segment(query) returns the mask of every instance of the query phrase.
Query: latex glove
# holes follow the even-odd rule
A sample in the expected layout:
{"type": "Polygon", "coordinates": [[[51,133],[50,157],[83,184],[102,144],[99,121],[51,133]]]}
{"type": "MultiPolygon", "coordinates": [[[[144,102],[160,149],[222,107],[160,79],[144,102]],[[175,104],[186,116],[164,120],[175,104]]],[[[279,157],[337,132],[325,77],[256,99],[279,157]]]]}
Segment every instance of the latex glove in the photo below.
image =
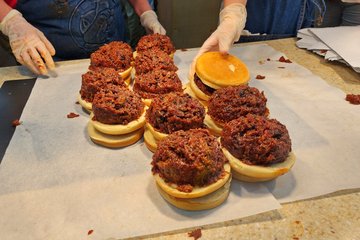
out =
{"type": "Polygon", "coordinates": [[[51,43],[47,39],[43,33],[34,27],[23,18],[21,13],[14,9],[8,13],[2,21],[0,25],[0,29],[5,35],[9,37],[9,40],[12,51],[15,56],[17,61],[21,64],[26,66],[33,72],[37,74],[47,74],[47,68],[52,69],[56,66],[55,65],[52,56],[55,55],[55,50],[51,43]]]}
{"type": "Polygon", "coordinates": [[[145,29],[147,32],[148,33],[158,33],[164,35],[166,34],[166,31],[160,23],[156,14],[153,10],[148,10],[141,14],[140,19],[141,24],[145,29]]]}
{"type": "Polygon", "coordinates": [[[246,9],[244,5],[239,3],[235,3],[227,6],[220,12],[220,22],[217,28],[203,44],[193,61],[190,67],[189,74],[189,78],[193,77],[195,70],[195,66],[196,60],[199,56],[205,52],[212,51],[219,51],[225,54],[227,54],[230,48],[234,42],[239,40],[242,30],[244,29],[247,15],[246,9]]]}

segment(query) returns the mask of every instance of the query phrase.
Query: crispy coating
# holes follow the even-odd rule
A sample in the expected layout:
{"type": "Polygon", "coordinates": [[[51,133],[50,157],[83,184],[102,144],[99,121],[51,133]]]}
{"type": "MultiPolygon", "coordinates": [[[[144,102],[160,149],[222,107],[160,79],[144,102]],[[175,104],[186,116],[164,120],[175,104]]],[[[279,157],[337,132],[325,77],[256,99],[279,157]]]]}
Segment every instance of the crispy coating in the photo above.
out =
{"type": "Polygon", "coordinates": [[[288,131],[285,126],[275,119],[268,119],[263,116],[248,114],[247,116],[238,118],[227,123],[224,127],[222,132],[221,143],[233,156],[245,163],[251,165],[268,165],[285,161],[291,150],[291,140],[288,131]]]}
{"type": "Polygon", "coordinates": [[[82,75],[82,83],[80,91],[81,97],[83,99],[88,102],[92,102],[95,94],[102,89],[106,87],[107,84],[111,84],[118,85],[122,87],[126,87],[124,81],[115,69],[111,68],[98,68],[96,71],[90,70],[86,73],[82,75]]]}
{"type": "Polygon", "coordinates": [[[107,85],[107,88],[103,89],[96,93],[94,98],[92,108],[94,115],[94,119],[102,123],[109,124],[121,124],[125,125],[134,120],[138,119],[144,111],[144,104],[139,96],[127,88],[114,85],[107,85]]]}
{"type": "Polygon", "coordinates": [[[182,85],[181,81],[178,76],[175,72],[171,72],[164,70],[157,70],[159,69],[140,75],[136,75],[135,79],[135,83],[132,89],[139,94],[143,98],[148,99],[152,99],[161,95],[166,94],[172,92],[182,92],[182,85]]]}
{"type": "Polygon", "coordinates": [[[178,131],[170,135],[166,138],[159,142],[157,150],[153,156],[152,167],[153,174],[158,173],[166,182],[178,184],[178,191],[191,192],[194,186],[205,186],[215,182],[225,175],[224,165],[227,161],[216,138],[210,134],[208,130],[204,129],[193,129],[186,131],[178,131]]]}
{"type": "Polygon", "coordinates": [[[113,68],[118,71],[122,72],[126,70],[131,66],[133,59],[133,55],[132,50],[129,44],[119,41],[114,41],[100,47],[98,50],[91,54],[90,59],[90,65],[89,69],[93,70],[99,67],[106,67],[113,68]]]}
{"type": "Polygon", "coordinates": [[[139,41],[136,48],[137,53],[141,53],[147,50],[152,49],[158,49],[168,54],[168,55],[175,52],[175,48],[171,40],[168,36],[159,34],[150,34],[142,37],[139,41]]]}
{"type": "Polygon", "coordinates": [[[236,86],[228,87],[216,90],[209,100],[208,109],[208,113],[215,121],[223,124],[232,120],[246,115],[250,113],[253,114],[265,116],[268,115],[268,111],[266,105],[267,100],[263,92],[260,92],[256,87],[242,86],[236,86]]]}
{"type": "Polygon", "coordinates": [[[155,98],[152,102],[149,108],[146,113],[146,118],[147,122],[151,124],[157,131],[168,134],[180,130],[186,130],[196,128],[203,128],[204,126],[203,122],[205,117],[205,110],[202,104],[196,99],[185,93],[170,93],[161,97],[155,98]]]}

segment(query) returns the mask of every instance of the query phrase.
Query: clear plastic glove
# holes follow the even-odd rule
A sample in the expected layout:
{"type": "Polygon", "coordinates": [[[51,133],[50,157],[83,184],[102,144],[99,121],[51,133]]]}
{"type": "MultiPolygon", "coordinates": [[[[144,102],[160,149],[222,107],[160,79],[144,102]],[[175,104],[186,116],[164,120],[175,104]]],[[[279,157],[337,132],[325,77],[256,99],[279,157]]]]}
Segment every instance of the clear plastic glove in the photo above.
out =
{"type": "Polygon", "coordinates": [[[33,72],[37,74],[47,74],[47,68],[52,69],[56,66],[55,65],[52,56],[55,55],[55,50],[51,43],[47,39],[43,33],[34,27],[23,18],[21,13],[13,9],[4,18],[1,23],[1,30],[5,35],[9,37],[9,40],[12,51],[16,58],[18,62],[27,67],[33,72]]]}
{"type": "Polygon", "coordinates": [[[239,40],[242,30],[244,29],[247,15],[246,9],[244,5],[239,3],[235,3],[227,6],[220,12],[220,23],[217,28],[203,44],[193,61],[190,67],[189,74],[189,78],[193,77],[195,70],[195,66],[196,60],[199,56],[205,52],[212,51],[219,51],[225,54],[227,54],[230,48],[234,42],[239,40]]]}
{"type": "Polygon", "coordinates": [[[148,33],[158,33],[164,35],[166,34],[166,31],[160,23],[156,14],[153,10],[148,10],[141,14],[140,18],[141,24],[145,29],[147,32],[148,33]]]}

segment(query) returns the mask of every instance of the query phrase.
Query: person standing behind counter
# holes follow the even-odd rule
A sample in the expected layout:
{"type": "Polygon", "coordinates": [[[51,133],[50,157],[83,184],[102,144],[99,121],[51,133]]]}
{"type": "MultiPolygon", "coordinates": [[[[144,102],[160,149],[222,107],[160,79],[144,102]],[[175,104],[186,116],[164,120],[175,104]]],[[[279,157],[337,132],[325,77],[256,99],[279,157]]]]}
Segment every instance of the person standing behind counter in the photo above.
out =
{"type": "Polygon", "coordinates": [[[343,21],[343,25],[358,25],[360,21],[360,0],[295,0],[291,1],[285,0],[223,0],[224,8],[220,11],[219,20],[219,25],[217,28],[203,44],[198,52],[191,65],[189,71],[189,78],[193,78],[196,59],[205,52],[212,51],[219,51],[226,54],[232,46],[234,42],[239,42],[259,41],[290,37],[295,37],[299,29],[310,27],[325,27],[329,26],[329,19],[335,21],[342,17],[343,21]],[[330,3],[339,1],[350,3],[344,3],[340,6],[343,11],[342,15],[336,16],[332,13],[337,10],[330,3]],[[352,24],[344,24],[345,20],[352,24]]]}
{"type": "MultiPolygon", "coordinates": [[[[123,14],[121,10],[121,1],[115,0],[100,0],[88,1],[78,0],[74,1],[60,0],[46,0],[42,1],[30,0],[26,1],[0,0],[0,31],[9,38],[11,49],[17,61],[28,68],[36,74],[47,74],[47,69],[52,69],[55,67],[53,56],[57,59],[67,59],[88,58],[90,54],[101,46],[111,41],[126,41],[125,26],[125,22],[123,14]]],[[[129,0],[140,20],[142,25],[148,32],[166,34],[165,30],[159,22],[155,13],[147,0],[129,0]]]]}

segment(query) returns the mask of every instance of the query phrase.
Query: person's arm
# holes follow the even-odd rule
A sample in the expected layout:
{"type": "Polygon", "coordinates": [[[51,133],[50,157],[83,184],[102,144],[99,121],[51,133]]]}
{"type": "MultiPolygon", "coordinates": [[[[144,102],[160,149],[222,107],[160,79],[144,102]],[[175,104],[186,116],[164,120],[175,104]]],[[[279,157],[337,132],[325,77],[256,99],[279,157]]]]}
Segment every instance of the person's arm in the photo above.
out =
{"type": "Polygon", "coordinates": [[[12,9],[4,0],[0,0],[0,23],[3,19],[12,9]]]}
{"type": "Polygon", "coordinates": [[[166,30],[163,27],[158,20],[156,13],[153,11],[148,1],[149,0],[129,0],[130,3],[133,7],[135,11],[140,18],[141,25],[145,28],[148,33],[153,33],[166,34],[166,30]]]}
{"type": "Polygon", "coordinates": [[[13,53],[16,59],[20,64],[24,65],[36,74],[47,74],[47,68],[51,69],[55,67],[52,57],[55,53],[55,49],[42,32],[37,29],[25,20],[20,12],[14,9],[12,9],[2,0],[0,0],[0,31],[9,38],[9,42],[13,53]]]}

